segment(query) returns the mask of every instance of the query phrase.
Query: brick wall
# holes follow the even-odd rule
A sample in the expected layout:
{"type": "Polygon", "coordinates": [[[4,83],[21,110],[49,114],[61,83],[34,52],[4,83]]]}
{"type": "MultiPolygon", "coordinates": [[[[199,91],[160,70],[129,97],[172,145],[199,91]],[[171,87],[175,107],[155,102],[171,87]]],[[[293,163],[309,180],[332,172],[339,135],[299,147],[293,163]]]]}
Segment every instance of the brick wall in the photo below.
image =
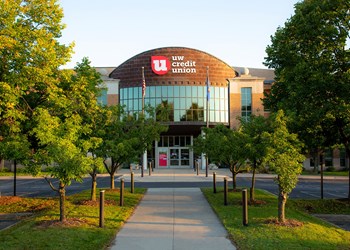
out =
{"type": "Polygon", "coordinates": [[[210,83],[215,86],[227,86],[227,79],[235,77],[235,71],[227,64],[215,57],[207,53],[194,49],[179,47],[168,47],[166,48],[160,48],[144,52],[131,58],[122,64],[111,73],[109,77],[116,79],[120,79],[120,87],[133,86],[141,86],[142,76],[142,66],[144,69],[146,84],[150,85],[173,84],[205,85],[207,65],[209,68],[210,83]],[[190,61],[196,62],[194,66],[196,73],[174,73],[170,70],[164,75],[157,75],[152,71],[151,60],[151,56],[164,56],[168,58],[171,63],[175,61],[171,58],[174,56],[184,56],[183,62],[190,61]]]}

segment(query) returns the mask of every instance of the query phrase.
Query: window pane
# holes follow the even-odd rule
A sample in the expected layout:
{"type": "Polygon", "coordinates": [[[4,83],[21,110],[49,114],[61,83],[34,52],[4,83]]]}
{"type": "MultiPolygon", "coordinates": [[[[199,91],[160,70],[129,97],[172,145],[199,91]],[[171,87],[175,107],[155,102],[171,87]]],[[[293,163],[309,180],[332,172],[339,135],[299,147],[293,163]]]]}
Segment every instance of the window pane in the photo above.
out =
{"type": "Polygon", "coordinates": [[[148,92],[149,97],[154,98],[155,98],[155,86],[151,86],[147,88],[146,95],[146,97],[148,92]]]}
{"type": "MultiPolygon", "coordinates": [[[[134,110],[138,110],[139,105],[138,104],[138,99],[134,99],[133,102],[133,106],[134,110]]],[[[142,106],[142,101],[140,101],[141,103],[142,106]]]]}
{"type": "Polygon", "coordinates": [[[188,109],[192,108],[192,102],[191,98],[187,98],[186,101],[186,109],[188,109]]]}
{"type": "Polygon", "coordinates": [[[183,147],[185,146],[185,137],[184,136],[180,136],[180,146],[183,147]]]}
{"type": "Polygon", "coordinates": [[[189,97],[189,99],[192,95],[192,90],[191,92],[192,88],[191,86],[185,86],[186,93],[186,97],[189,97]]]}
{"type": "Polygon", "coordinates": [[[186,108],[186,99],[184,98],[180,98],[180,109],[181,109],[185,110],[186,108]]]}
{"type": "Polygon", "coordinates": [[[129,111],[133,110],[133,100],[131,99],[132,100],[128,100],[128,105],[127,110],[129,111]]]}
{"type": "Polygon", "coordinates": [[[168,97],[167,91],[167,89],[168,91],[167,86],[161,86],[161,97],[164,98],[168,97]]]}
{"type": "Polygon", "coordinates": [[[163,138],[163,145],[164,147],[168,147],[168,138],[169,137],[165,136],[163,138]]]}
{"type": "Polygon", "coordinates": [[[167,86],[167,89],[168,97],[173,97],[174,95],[174,90],[173,86],[167,86]]]}
{"type": "Polygon", "coordinates": [[[180,109],[180,99],[178,98],[174,98],[174,109],[180,109]]]}
{"type": "Polygon", "coordinates": [[[174,145],[174,137],[173,136],[169,136],[169,147],[175,146],[174,145]]]}
{"type": "Polygon", "coordinates": [[[186,88],[183,86],[181,86],[180,91],[180,97],[186,97],[186,88]]]}
{"type": "Polygon", "coordinates": [[[161,86],[157,86],[155,90],[156,92],[156,97],[159,98],[160,98],[162,94],[161,91],[161,86]]]}
{"type": "Polygon", "coordinates": [[[180,120],[180,110],[174,110],[174,120],[175,122],[179,122],[180,120]]]}
{"type": "Polygon", "coordinates": [[[197,86],[193,86],[192,89],[192,97],[198,97],[198,87],[197,86]]]}
{"type": "Polygon", "coordinates": [[[132,88],[128,88],[128,99],[132,99],[133,97],[133,92],[132,88]]]}
{"type": "Polygon", "coordinates": [[[219,99],[220,97],[220,89],[222,88],[218,87],[213,88],[215,89],[215,98],[219,99]]]}
{"type": "Polygon", "coordinates": [[[179,97],[180,95],[180,87],[178,86],[174,86],[174,97],[179,97]]]}
{"type": "Polygon", "coordinates": [[[191,144],[191,137],[190,136],[186,136],[186,145],[184,146],[190,146],[191,144]]]}

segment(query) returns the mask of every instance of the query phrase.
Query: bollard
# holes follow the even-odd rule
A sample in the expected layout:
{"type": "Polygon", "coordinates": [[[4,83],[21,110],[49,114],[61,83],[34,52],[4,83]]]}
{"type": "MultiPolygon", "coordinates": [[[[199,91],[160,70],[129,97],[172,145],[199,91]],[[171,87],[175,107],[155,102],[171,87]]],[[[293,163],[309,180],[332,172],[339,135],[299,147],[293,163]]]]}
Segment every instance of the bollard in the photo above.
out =
{"type": "Polygon", "coordinates": [[[123,177],[120,181],[120,206],[124,206],[124,180],[123,177]]]}
{"type": "Polygon", "coordinates": [[[141,177],[144,177],[144,169],[142,164],[141,167],[141,177]]]}
{"type": "Polygon", "coordinates": [[[149,163],[149,176],[151,176],[152,169],[152,165],[150,161],[149,163]]]}
{"type": "Polygon", "coordinates": [[[197,177],[199,174],[199,164],[200,163],[196,162],[196,169],[197,177]]]}
{"type": "Polygon", "coordinates": [[[228,200],[227,202],[228,198],[228,182],[227,178],[224,178],[224,205],[227,206],[228,204],[228,200]]]}
{"type": "Polygon", "coordinates": [[[242,196],[243,212],[243,224],[244,226],[248,226],[248,204],[247,193],[247,189],[243,189],[242,192],[242,196]]]}
{"type": "Polygon", "coordinates": [[[207,156],[206,158],[206,177],[208,177],[209,166],[209,162],[207,156]]]}
{"type": "Polygon", "coordinates": [[[100,193],[100,206],[99,227],[103,228],[104,226],[104,204],[105,190],[101,190],[100,193]]]}
{"type": "Polygon", "coordinates": [[[217,193],[216,184],[216,172],[213,172],[213,192],[216,193],[217,193]]]}
{"type": "Polygon", "coordinates": [[[152,168],[152,172],[154,172],[154,160],[151,161],[152,168]]]}
{"type": "Polygon", "coordinates": [[[134,172],[131,172],[131,193],[134,193],[134,172]]]}

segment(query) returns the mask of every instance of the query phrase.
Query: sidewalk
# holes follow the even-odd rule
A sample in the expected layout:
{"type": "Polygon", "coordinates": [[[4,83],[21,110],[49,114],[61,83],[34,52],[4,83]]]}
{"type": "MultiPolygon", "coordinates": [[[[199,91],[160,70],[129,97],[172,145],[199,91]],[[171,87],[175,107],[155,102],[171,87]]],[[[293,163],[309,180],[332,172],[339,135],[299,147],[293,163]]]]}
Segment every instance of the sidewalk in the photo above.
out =
{"type": "MultiPolygon", "coordinates": [[[[137,170],[133,169],[135,181],[142,182],[167,182],[171,181],[178,182],[212,182],[213,171],[214,173],[215,171],[217,180],[227,177],[229,181],[232,180],[232,174],[228,168],[221,168],[213,170],[208,170],[208,177],[205,177],[205,170],[201,169],[199,171],[199,175],[192,169],[160,169],[158,168],[151,172],[151,176],[149,176],[149,170],[144,170],[144,178],[141,177],[141,170],[139,169],[137,170]]],[[[130,181],[130,169],[121,169],[116,173],[127,181],[130,181]]],[[[348,181],[350,177],[346,176],[324,176],[324,180],[337,180],[348,181]]],[[[299,180],[320,180],[320,175],[299,175],[299,180]]],[[[256,174],[256,179],[273,179],[278,176],[274,174],[267,174],[256,174]]],[[[236,178],[251,178],[253,174],[249,173],[239,173],[236,178]]]]}
{"type": "Polygon", "coordinates": [[[131,218],[127,222],[117,236],[110,249],[113,250],[153,250],[157,249],[168,250],[182,250],[193,249],[210,250],[215,249],[226,250],[232,250],[236,249],[227,238],[227,232],[213,211],[201,192],[199,188],[166,188],[162,189],[156,188],[150,188],[147,192],[131,218]]]}

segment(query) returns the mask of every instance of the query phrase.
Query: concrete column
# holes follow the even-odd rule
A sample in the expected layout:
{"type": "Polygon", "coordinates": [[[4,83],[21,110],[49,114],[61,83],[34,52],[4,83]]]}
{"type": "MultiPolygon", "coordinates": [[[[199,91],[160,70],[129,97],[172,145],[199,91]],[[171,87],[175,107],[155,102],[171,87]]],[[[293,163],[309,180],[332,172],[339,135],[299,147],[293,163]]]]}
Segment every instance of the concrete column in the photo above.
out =
{"type": "Polygon", "coordinates": [[[201,168],[202,170],[206,169],[206,155],[202,153],[201,156],[201,168]]]}
{"type": "Polygon", "coordinates": [[[147,170],[147,150],[146,150],[143,155],[143,169],[146,170],[147,170]]]}

